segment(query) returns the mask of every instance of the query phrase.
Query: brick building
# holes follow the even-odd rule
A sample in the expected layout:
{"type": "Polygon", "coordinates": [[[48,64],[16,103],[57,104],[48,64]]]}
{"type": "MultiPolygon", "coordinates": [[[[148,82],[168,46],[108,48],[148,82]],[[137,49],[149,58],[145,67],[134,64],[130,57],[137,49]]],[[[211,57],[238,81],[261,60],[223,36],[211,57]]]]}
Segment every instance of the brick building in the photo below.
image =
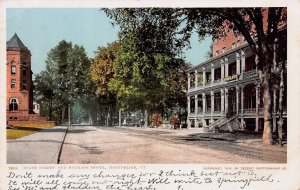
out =
{"type": "MultiPolygon", "coordinates": [[[[206,61],[187,70],[188,76],[188,90],[187,94],[188,102],[188,127],[203,127],[214,128],[214,126],[222,127],[230,131],[237,129],[252,131],[263,131],[263,127],[264,121],[263,116],[263,91],[258,78],[258,71],[255,64],[255,56],[245,39],[241,36],[235,36],[233,32],[229,31],[225,37],[213,42],[213,57],[206,61]]],[[[280,39],[279,44],[286,44],[286,27],[282,26],[280,30],[282,35],[285,35],[285,38],[280,39]]],[[[272,114],[273,118],[273,125],[275,126],[278,119],[278,114],[275,106],[272,114]]],[[[286,95],[283,102],[284,110],[284,127],[286,127],[286,119],[287,115],[286,108],[286,95]]],[[[279,61],[286,64],[286,49],[284,52],[280,52],[282,56],[279,61]]],[[[273,97],[278,95],[278,90],[273,90],[273,97]]],[[[286,78],[286,71],[283,76],[286,78]]],[[[285,85],[285,93],[286,92],[286,83],[285,85]]]]}
{"type": "Polygon", "coordinates": [[[31,55],[30,51],[23,43],[15,33],[14,36],[6,43],[7,57],[7,64],[6,62],[7,70],[7,89],[6,98],[7,104],[6,109],[7,117],[7,121],[18,120],[18,121],[22,120],[23,121],[30,120],[37,117],[33,111],[33,87],[31,65],[31,55]]]}

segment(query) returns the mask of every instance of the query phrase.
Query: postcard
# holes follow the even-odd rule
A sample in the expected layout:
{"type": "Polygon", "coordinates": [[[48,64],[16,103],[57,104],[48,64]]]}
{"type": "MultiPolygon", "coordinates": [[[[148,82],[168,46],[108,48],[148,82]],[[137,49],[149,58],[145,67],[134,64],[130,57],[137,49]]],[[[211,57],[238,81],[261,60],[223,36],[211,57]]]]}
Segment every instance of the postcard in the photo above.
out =
{"type": "Polygon", "coordinates": [[[299,175],[300,134],[297,128],[299,120],[299,89],[298,85],[299,25],[297,21],[299,1],[255,1],[246,3],[237,1],[222,2],[196,1],[181,2],[177,1],[75,1],[1,1],[1,70],[1,144],[1,168],[0,189],[19,190],[72,190],[77,189],[100,190],[190,190],[206,188],[211,189],[300,189],[299,175]]]}

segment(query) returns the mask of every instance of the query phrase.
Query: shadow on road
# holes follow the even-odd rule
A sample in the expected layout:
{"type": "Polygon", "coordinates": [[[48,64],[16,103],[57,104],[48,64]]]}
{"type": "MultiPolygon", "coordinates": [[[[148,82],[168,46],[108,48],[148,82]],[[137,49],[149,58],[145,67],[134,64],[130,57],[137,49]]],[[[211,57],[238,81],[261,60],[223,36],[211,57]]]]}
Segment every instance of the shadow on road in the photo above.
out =
{"type": "Polygon", "coordinates": [[[70,130],[69,128],[68,133],[84,133],[92,131],[96,131],[96,130],[82,129],[74,129],[70,130]]]}

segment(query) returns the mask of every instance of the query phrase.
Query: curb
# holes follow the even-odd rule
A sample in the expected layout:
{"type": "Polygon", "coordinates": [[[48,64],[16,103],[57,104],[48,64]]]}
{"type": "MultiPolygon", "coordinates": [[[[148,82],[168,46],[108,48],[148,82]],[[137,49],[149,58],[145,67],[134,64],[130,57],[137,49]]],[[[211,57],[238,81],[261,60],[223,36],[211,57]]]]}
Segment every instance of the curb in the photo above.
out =
{"type": "Polygon", "coordinates": [[[65,132],[62,142],[60,146],[58,155],[57,159],[56,164],[59,164],[60,163],[60,159],[61,155],[64,142],[68,132],[69,128],[69,126],[68,126],[65,132]]]}

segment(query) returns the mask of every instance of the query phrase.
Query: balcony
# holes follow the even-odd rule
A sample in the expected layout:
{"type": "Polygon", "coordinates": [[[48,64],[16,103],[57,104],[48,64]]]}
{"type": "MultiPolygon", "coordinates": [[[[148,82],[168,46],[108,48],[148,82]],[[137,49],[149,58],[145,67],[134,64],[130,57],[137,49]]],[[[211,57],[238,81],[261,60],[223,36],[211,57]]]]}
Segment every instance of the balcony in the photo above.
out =
{"type": "Polygon", "coordinates": [[[221,79],[216,79],[218,80],[214,80],[213,83],[215,85],[221,83],[221,79]]]}
{"type": "Polygon", "coordinates": [[[244,108],[244,113],[256,113],[256,108],[246,108],[245,110],[244,108]]]}
{"type": "Polygon", "coordinates": [[[256,69],[248,71],[247,71],[243,73],[243,78],[248,78],[254,76],[258,75],[257,74],[257,73],[256,69]]]}
{"type": "Polygon", "coordinates": [[[211,108],[207,108],[205,114],[206,115],[211,115],[211,108]]]}
{"type": "Polygon", "coordinates": [[[198,112],[196,113],[201,114],[203,113],[203,109],[202,108],[198,108],[198,112]]]}

